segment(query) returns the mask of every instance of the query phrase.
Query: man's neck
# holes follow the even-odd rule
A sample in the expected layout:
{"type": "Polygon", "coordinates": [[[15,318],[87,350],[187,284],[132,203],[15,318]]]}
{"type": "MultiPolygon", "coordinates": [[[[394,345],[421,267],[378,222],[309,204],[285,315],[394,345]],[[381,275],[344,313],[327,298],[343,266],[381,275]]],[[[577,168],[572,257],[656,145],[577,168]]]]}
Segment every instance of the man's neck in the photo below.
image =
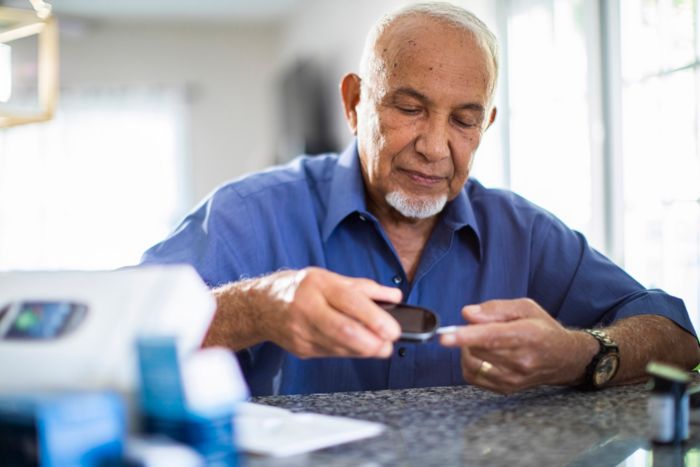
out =
{"type": "Polygon", "coordinates": [[[403,268],[408,278],[412,282],[418,267],[422,253],[437,222],[439,214],[425,219],[407,218],[394,209],[387,206],[380,206],[368,199],[368,209],[379,221],[396,251],[403,268]]]}

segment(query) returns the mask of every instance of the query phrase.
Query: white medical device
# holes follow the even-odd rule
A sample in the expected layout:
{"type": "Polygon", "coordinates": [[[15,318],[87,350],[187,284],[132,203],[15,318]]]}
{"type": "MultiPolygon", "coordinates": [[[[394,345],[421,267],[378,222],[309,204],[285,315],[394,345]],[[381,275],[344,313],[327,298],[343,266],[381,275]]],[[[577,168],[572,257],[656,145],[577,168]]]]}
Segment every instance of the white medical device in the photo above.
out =
{"type": "Polygon", "coordinates": [[[210,291],[190,266],[151,266],[101,272],[0,272],[0,393],[73,389],[80,390],[108,389],[132,394],[137,383],[136,337],[141,336],[175,336],[178,353],[183,356],[200,347],[215,310],[215,303],[210,291]]]}

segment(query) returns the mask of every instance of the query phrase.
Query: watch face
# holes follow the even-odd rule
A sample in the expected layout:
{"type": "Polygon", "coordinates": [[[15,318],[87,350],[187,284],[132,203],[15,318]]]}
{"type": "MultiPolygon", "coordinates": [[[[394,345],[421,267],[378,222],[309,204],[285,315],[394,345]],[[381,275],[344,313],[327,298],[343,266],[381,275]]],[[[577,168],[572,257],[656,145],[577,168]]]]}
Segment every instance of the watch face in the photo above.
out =
{"type": "Polygon", "coordinates": [[[604,355],[598,363],[593,376],[595,386],[599,387],[610,381],[616,374],[619,364],[619,355],[615,353],[604,355]]]}

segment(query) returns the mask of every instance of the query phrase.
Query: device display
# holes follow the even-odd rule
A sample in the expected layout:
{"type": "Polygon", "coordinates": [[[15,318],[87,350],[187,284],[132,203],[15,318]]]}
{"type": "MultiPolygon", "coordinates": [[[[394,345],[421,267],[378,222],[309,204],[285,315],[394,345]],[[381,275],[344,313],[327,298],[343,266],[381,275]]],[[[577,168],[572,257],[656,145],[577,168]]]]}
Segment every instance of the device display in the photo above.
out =
{"type": "Polygon", "coordinates": [[[377,302],[377,304],[383,308],[397,320],[402,330],[400,338],[401,341],[418,342],[424,342],[434,336],[439,326],[439,317],[433,312],[427,309],[402,303],[398,304],[385,302],[377,302]]]}
{"type": "Polygon", "coordinates": [[[0,309],[0,339],[40,340],[57,338],[75,329],[85,318],[88,308],[84,304],[66,301],[21,301],[11,303],[0,309]]]}

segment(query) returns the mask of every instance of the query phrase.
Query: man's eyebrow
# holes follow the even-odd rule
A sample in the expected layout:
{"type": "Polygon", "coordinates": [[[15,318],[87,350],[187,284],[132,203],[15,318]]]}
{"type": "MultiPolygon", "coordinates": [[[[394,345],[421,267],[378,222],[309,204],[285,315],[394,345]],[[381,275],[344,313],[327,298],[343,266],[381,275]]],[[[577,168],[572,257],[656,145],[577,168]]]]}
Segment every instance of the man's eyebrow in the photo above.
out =
{"type": "MultiPolygon", "coordinates": [[[[402,95],[412,97],[417,99],[428,104],[432,103],[431,99],[426,96],[418,91],[412,88],[408,87],[401,87],[394,91],[392,97],[396,97],[402,95]]],[[[483,113],[485,110],[484,106],[478,103],[465,103],[457,106],[454,110],[468,110],[475,111],[483,113]]]]}
{"type": "Polygon", "coordinates": [[[401,95],[405,95],[411,97],[413,97],[424,102],[429,103],[432,101],[428,97],[416,90],[412,88],[406,87],[401,87],[393,93],[394,97],[401,95]]]}
{"type": "Polygon", "coordinates": [[[476,103],[466,103],[457,107],[457,110],[468,110],[475,111],[480,113],[484,113],[485,109],[483,105],[476,103]]]}

